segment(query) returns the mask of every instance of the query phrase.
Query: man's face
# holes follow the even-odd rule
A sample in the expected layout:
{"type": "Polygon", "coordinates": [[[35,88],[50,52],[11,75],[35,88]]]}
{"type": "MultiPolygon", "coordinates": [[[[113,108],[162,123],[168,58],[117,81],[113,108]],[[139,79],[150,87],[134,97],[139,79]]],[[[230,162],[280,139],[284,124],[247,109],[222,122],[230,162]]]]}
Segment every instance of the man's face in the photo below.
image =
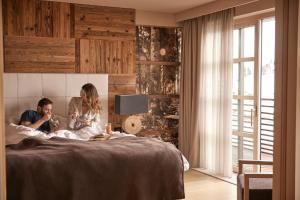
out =
{"type": "Polygon", "coordinates": [[[43,115],[48,114],[52,114],[52,104],[48,104],[48,105],[43,106],[41,110],[41,114],[43,115]]]}

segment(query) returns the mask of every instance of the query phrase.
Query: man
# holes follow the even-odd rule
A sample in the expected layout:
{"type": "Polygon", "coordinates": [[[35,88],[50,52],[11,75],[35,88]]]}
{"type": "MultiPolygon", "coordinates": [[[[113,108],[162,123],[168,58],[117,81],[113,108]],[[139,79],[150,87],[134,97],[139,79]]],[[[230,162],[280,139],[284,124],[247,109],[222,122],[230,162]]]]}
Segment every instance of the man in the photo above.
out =
{"type": "Polygon", "coordinates": [[[50,99],[46,98],[43,98],[38,102],[37,111],[31,110],[26,110],[21,116],[21,118],[19,124],[22,125],[32,128],[36,129],[43,132],[48,133],[51,131],[49,120],[51,119],[52,111],[52,107],[53,103],[50,99]]]}

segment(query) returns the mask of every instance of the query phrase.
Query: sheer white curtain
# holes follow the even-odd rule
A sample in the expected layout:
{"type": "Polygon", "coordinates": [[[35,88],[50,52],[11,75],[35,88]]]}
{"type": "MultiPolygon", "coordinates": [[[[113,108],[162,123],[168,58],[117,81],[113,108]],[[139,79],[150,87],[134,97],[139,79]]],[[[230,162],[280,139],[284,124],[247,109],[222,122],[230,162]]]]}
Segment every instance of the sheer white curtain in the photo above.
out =
{"type": "Polygon", "coordinates": [[[184,154],[185,152],[193,167],[198,167],[203,168],[209,171],[213,174],[224,176],[231,176],[232,172],[231,121],[232,80],[232,60],[233,26],[233,10],[231,9],[184,22],[183,43],[183,49],[181,93],[181,116],[179,134],[179,146],[184,154]],[[196,30],[197,34],[188,32],[192,31],[196,30]],[[194,79],[191,79],[191,73],[194,74],[194,79]],[[187,116],[190,120],[184,120],[187,116]],[[187,55],[187,53],[188,53],[194,56],[187,55]]]}

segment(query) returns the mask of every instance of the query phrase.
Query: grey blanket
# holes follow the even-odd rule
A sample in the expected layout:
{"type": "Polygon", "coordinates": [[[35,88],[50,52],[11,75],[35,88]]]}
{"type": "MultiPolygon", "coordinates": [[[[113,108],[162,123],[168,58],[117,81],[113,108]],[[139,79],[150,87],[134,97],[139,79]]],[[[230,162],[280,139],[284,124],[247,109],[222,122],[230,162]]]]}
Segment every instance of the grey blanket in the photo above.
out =
{"type": "Polygon", "coordinates": [[[94,141],[86,142],[56,138],[48,140],[43,140],[35,138],[28,138],[15,145],[10,145],[6,147],[7,164],[7,186],[8,200],[169,200],[184,198],[183,166],[181,154],[173,145],[151,138],[126,137],[104,141],[94,141]]]}

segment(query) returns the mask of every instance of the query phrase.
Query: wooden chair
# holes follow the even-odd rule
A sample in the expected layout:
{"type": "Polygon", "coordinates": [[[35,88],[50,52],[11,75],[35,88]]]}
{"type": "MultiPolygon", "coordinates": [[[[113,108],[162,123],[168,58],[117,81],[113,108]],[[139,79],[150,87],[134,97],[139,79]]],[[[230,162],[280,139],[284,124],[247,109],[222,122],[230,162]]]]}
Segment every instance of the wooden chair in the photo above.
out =
{"type": "Polygon", "coordinates": [[[243,172],[243,165],[273,165],[272,161],[250,160],[239,160],[238,165],[239,166],[237,178],[237,194],[238,200],[272,200],[272,190],[273,174],[271,173],[251,173],[243,172]]]}

